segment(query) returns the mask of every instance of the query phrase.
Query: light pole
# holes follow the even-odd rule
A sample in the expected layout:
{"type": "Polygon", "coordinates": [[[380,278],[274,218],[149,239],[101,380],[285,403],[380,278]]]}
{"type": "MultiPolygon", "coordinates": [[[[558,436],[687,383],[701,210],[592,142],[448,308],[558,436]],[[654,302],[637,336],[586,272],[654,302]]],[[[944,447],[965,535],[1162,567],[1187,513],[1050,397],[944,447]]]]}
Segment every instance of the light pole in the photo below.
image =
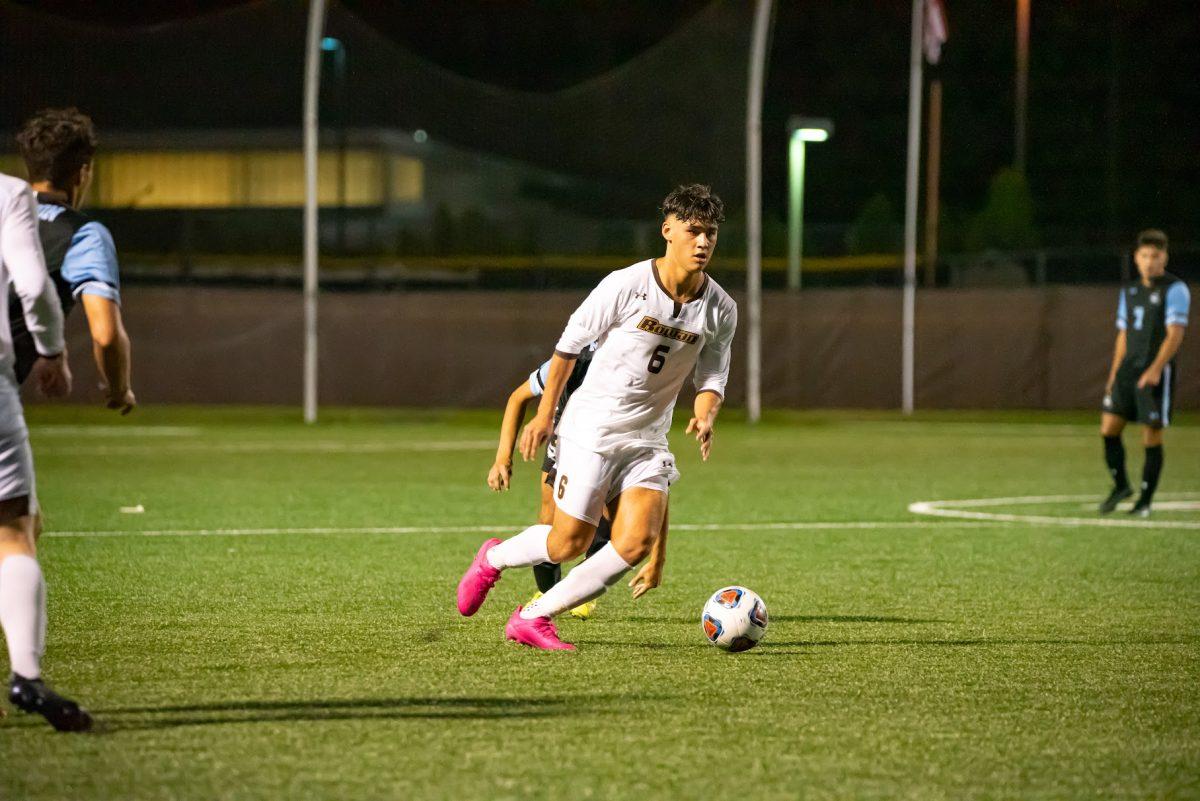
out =
{"type": "Polygon", "coordinates": [[[794,116],[789,119],[789,218],[788,227],[789,237],[787,286],[790,291],[798,291],[801,285],[801,264],[803,225],[803,198],[806,143],[811,142],[822,142],[827,140],[833,132],[833,123],[829,119],[794,116]]]}
{"type": "Polygon", "coordinates": [[[337,89],[338,127],[337,141],[338,157],[337,186],[338,217],[336,251],[340,255],[344,255],[346,246],[346,146],[347,124],[346,69],[346,50],[342,40],[332,37],[324,37],[321,42],[321,49],[332,56],[337,89]]]}

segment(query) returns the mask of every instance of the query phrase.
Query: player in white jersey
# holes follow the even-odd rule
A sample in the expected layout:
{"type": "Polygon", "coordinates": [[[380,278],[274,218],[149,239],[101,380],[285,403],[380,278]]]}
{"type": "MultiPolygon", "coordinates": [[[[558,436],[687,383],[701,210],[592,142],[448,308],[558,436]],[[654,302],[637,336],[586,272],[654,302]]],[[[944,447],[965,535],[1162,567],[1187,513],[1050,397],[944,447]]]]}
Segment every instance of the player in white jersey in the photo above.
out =
{"type": "MultiPolygon", "coordinates": [[[[76,731],[91,728],[91,717],[80,706],[50,690],[41,679],[40,659],[44,651],[46,631],[46,585],[36,555],[36,542],[40,529],[31,449],[13,367],[14,359],[7,304],[0,304],[0,419],[0,626],[4,630],[12,673],[8,700],[24,711],[42,714],[56,729],[76,731]]],[[[11,284],[21,303],[24,318],[38,354],[30,374],[34,384],[49,398],[69,395],[71,378],[66,362],[62,313],[57,292],[47,272],[38,232],[36,200],[28,183],[0,173],[0,286],[11,284]]]]}
{"type": "Polygon", "coordinates": [[[659,584],[665,555],[667,488],[679,476],[667,440],[675,403],[685,378],[692,376],[697,392],[687,433],[695,433],[704,460],[710,455],[715,420],[724,396],[737,317],[734,300],[706,274],[723,217],[723,203],[704,185],[679,186],[664,200],[662,232],[666,244],[664,257],[643,261],[608,275],[573,314],[556,346],[537,413],[521,434],[520,450],[527,461],[554,431],[554,412],[578,354],[593,340],[600,342],[587,376],[569,401],[558,428],[559,448],[553,524],[533,526],[505,541],[490,539],[483,544],[458,586],[458,609],[463,616],[475,614],[504,569],[573,559],[588,547],[605,506],[612,517],[612,541],[537,600],[512,612],[504,631],[509,639],[543,649],[569,650],[575,647],[560,640],[551,619],[564,611],[601,595],[635,564],[651,557],[632,582],[636,591],[659,584]]]}

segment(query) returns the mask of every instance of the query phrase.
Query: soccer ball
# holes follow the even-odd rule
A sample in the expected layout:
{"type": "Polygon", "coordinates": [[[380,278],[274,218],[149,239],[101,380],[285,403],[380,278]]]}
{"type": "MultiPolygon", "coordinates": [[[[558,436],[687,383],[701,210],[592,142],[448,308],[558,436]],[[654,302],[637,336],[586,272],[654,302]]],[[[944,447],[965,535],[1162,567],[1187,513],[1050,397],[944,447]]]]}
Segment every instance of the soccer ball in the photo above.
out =
{"type": "Polygon", "coordinates": [[[720,589],[708,600],[703,610],[701,622],[703,632],[711,643],[724,650],[731,652],[745,651],[755,646],[764,635],[768,624],[768,615],[766,605],[760,596],[745,587],[731,586],[720,589]]]}

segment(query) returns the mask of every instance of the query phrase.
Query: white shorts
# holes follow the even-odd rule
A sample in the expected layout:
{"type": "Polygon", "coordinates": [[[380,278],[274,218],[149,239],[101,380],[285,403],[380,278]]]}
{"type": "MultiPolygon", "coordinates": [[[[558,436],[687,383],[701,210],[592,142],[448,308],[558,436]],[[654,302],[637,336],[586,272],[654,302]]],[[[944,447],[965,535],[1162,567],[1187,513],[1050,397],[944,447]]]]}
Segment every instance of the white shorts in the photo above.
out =
{"type": "Polygon", "coordinates": [[[7,500],[24,496],[30,496],[30,514],[37,510],[32,452],[19,396],[19,390],[10,369],[6,375],[0,376],[0,500],[7,500]]]}
{"type": "Polygon", "coordinates": [[[560,438],[558,445],[556,481],[552,489],[557,507],[573,517],[595,525],[599,523],[606,504],[626,490],[636,487],[644,487],[665,492],[679,477],[673,454],[667,449],[640,448],[609,455],[603,455],[584,449],[569,441],[560,438]]]}

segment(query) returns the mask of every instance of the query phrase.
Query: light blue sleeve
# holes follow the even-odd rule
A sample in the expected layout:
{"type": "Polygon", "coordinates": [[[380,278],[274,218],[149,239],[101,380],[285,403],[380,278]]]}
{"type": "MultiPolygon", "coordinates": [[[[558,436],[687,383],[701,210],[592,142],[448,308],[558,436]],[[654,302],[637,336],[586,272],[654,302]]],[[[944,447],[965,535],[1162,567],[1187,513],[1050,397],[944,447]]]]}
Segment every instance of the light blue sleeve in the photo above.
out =
{"type": "Polygon", "coordinates": [[[551,360],[547,360],[537,369],[530,374],[529,379],[529,387],[531,394],[535,397],[541,396],[544,391],[545,383],[548,377],[548,373],[551,360]]]}
{"type": "Polygon", "coordinates": [[[1119,301],[1116,320],[1116,327],[1121,330],[1126,330],[1128,322],[1128,316],[1124,288],[1119,293],[1119,301]]]}
{"type": "Polygon", "coordinates": [[[115,247],[111,234],[101,223],[91,221],[83,225],[75,233],[62,263],[61,274],[71,287],[72,295],[77,298],[82,294],[96,295],[120,303],[119,273],[115,247]]]}
{"type": "Polygon", "coordinates": [[[1176,325],[1187,326],[1190,302],[1190,294],[1186,285],[1180,280],[1171,285],[1166,294],[1165,315],[1165,321],[1167,325],[1176,325]]]}

